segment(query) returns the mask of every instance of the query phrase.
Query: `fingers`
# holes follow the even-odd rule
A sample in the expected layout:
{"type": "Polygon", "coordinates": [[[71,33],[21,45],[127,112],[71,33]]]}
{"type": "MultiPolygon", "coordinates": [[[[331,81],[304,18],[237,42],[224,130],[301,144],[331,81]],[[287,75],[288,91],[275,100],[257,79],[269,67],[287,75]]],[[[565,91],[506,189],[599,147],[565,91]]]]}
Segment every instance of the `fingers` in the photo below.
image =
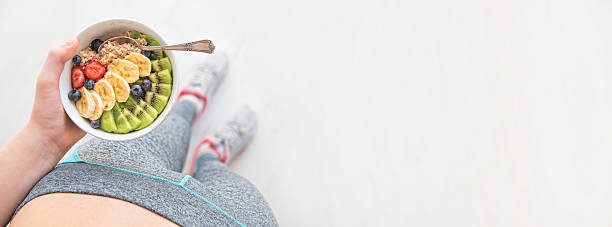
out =
{"type": "Polygon", "coordinates": [[[49,51],[47,58],[39,75],[40,79],[50,79],[57,80],[63,69],[65,63],[71,59],[75,55],[78,45],[77,38],[73,38],[67,42],[63,45],[57,47],[49,51]]]}

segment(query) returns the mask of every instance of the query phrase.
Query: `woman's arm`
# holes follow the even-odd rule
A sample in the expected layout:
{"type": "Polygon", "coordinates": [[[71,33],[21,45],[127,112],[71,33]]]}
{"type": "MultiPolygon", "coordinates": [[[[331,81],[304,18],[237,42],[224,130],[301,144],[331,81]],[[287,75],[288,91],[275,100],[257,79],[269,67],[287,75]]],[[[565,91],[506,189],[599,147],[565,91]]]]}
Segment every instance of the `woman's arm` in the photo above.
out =
{"type": "Polygon", "coordinates": [[[75,54],[78,42],[74,39],[65,44],[55,48],[50,51],[38,77],[36,83],[36,91],[34,104],[29,122],[7,146],[0,154],[0,225],[6,225],[15,209],[24,198],[32,187],[47,173],[51,170],[74,143],[84,136],[84,132],[73,123],[64,112],[60,99],[59,90],[59,77],[66,62],[70,60],[75,54]]]}

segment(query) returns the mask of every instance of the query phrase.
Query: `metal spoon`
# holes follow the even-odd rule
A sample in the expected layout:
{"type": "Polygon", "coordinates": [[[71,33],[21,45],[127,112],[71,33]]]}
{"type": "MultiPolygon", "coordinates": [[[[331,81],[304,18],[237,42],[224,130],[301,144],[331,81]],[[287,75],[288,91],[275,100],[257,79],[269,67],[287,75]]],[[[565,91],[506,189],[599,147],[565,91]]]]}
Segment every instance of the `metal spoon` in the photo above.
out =
{"type": "Polygon", "coordinates": [[[119,43],[124,43],[128,42],[133,44],[142,50],[148,51],[163,50],[194,51],[198,52],[202,52],[212,54],[214,51],[215,47],[211,40],[202,40],[185,43],[181,44],[161,46],[144,46],[139,43],[135,40],[127,36],[115,36],[117,37],[110,38],[105,41],[99,46],[98,51],[99,52],[101,51],[102,47],[106,44],[111,41],[115,41],[119,43]]]}

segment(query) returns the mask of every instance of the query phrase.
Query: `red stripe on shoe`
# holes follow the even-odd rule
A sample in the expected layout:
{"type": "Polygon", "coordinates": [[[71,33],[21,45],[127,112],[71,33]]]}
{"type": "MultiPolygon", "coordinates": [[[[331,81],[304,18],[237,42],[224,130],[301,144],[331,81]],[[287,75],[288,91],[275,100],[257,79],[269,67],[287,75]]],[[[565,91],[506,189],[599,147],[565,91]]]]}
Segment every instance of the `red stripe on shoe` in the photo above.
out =
{"type": "Polygon", "coordinates": [[[193,121],[194,122],[199,118],[204,111],[207,106],[208,100],[208,96],[206,96],[198,92],[186,90],[184,89],[182,90],[181,90],[177,98],[179,98],[183,95],[185,94],[192,95],[198,98],[203,100],[203,105],[194,118],[193,121]]]}
{"type": "Polygon", "coordinates": [[[224,156],[223,158],[219,152],[218,152],[216,144],[212,139],[215,138],[212,136],[206,136],[196,147],[192,159],[190,166],[190,170],[191,174],[195,174],[193,172],[195,165],[196,160],[202,155],[209,152],[200,152],[200,149],[203,145],[208,144],[213,152],[214,156],[215,154],[219,160],[224,163],[224,156]]]}

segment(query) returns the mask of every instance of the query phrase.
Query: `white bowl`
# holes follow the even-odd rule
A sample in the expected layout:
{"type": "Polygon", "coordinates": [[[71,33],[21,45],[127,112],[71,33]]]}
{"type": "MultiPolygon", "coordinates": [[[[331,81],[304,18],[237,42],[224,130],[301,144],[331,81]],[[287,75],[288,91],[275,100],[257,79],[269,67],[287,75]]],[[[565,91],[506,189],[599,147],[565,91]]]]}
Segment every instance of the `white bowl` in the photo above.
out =
{"type": "MultiPolygon", "coordinates": [[[[161,124],[168,115],[175,102],[179,87],[178,82],[177,75],[179,75],[176,65],[176,61],[172,52],[166,51],[167,54],[172,64],[172,93],[165,108],[155,120],[152,124],[143,129],[125,134],[117,134],[105,132],[99,129],[95,129],[90,126],[90,121],[81,117],[78,112],[74,103],[68,99],[68,92],[72,89],[70,72],[72,67],[72,61],[67,62],[61,75],[59,86],[62,104],[67,114],[76,125],[87,133],[99,138],[108,140],[121,141],[134,139],[149,133],[161,124]]],[[[104,20],[88,26],[80,32],[77,36],[79,44],[77,51],[87,47],[91,41],[97,38],[103,40],[120,33],[131,30],[136,30],[151,36],[155,39],[162,45],[166,45],[165,39],[157,32],[152,28],[140,22],[130,19],[119,18],[104,20]]]]}

